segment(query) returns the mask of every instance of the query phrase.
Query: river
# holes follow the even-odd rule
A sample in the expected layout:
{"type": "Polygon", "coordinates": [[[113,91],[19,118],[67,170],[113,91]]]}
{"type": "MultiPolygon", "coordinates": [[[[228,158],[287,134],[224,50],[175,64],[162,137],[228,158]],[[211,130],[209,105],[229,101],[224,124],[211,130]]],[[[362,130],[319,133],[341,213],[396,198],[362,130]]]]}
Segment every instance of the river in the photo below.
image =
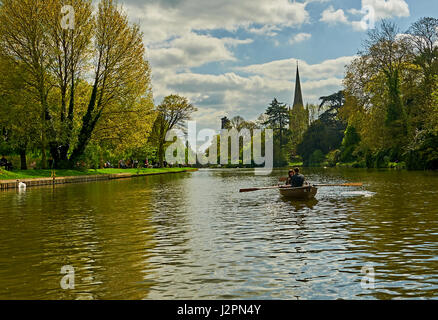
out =
{"type": "Polygon", "coordinates": [[[240,188],[275,185],[284,171],[275,171],[271,176],[255,176],[251,170],[202,170],[198,172],[79,184],[30,188],[23,192],[12,190],[0,192],[0,299],[363,299],[438,298],[438,173],[355,169],[303,169],[308,181],[321,183],[364,182],[364,188],[325,187],[319,189],[316,200],[308,202],[289,201],[281,198],[277,190],[238,194],[240,188]],[[61,288],[61,268],[67,265],[74,267],[75,288],[67,291],[61,288]]]}

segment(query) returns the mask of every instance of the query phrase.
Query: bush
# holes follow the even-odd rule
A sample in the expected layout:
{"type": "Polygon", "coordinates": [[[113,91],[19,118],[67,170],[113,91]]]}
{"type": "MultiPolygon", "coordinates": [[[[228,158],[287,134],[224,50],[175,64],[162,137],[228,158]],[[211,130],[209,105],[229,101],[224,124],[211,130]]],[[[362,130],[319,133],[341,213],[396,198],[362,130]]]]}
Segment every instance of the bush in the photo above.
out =
{"type": "Polygon", "coordinates": [[[350,146],[343,148],[343,150],[341,154],[340,159],[343,162],[350,162],[355,160],[355,157],[353,156],[354,150],[355,152],[356,147],[357,146],[353,145],[351,146],[350,146]]]}
{"type": "Polygon", "coordinates": [[[356,129],[352,126],[348,126],[345,132],[345,135],[342,142],[341,153],[342,151],[341,157],[341,161],[344,162],[349,162],[354,161],[356,157],[355,158],[354,153],[361,140],[359,134],[358,134],[356,129]]]}
{"type": "Polygon", "coordinates": [[[389,168],[393,169],[402,170],[407,168],[406,163],[404,162],[390,162],[389,164],[389,168]]]}
{"type": "Polygon", "coordinates": [[[375,159],[374,163],[374,167],[377,168],[387,168],[389,165],[390,158],[388,155],[388,151],[386,150],[382,150],[377,152],[374,158],[375,159]]]}
{"type": "Polygon", "coordinates": [[[428,134],[418,145],[415,149],[411,150],[407,153],[406,160],[406,165],[408,169],[413,170],[438,170],[438,135],[434,135],[428,134]]]}
{"type": "Polygon", "coordinates": [[[357,161],[352,164],[352,167],[355,168],[367,168],[367,164],[365,160],[360,160],[362,161],[357,161]]]}
{"type": "Polygon", "coordinates": [[[325,157],[322,151],[318,149],[313,152],[309,160],[309,165],[312,166],[320,166],[323,161],[324,163],[325,157]]]}
{"type": "Polygon", "coordinates": [[[365,160],[367,169],[368,168],[374,168],[375,166],[375,158],[371,151],[368,150],[365,154],[365,160]]]}
{"type": "Polygon", "coordinates": [[[341,152],[339,149],[335,149],[337,150],[332,151],[326,156],[327,160],[327,165],[331,167],[337,166],[336,165],[340,160],[341,152]]]}

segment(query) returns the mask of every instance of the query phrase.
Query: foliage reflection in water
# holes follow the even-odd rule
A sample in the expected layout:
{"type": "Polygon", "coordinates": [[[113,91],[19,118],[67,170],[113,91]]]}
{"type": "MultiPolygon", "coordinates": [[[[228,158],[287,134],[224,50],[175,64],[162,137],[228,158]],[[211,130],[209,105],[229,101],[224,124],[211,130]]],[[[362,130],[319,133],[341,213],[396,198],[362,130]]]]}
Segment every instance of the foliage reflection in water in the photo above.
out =
{"type": "Polygon", "coordinates": [[[308,180],[319,183],[364,182],[365,188],[321,188],[315,200],[305,202],[284,200],[276,190],[239,194],[239,188],[275,185],[284,171],[277,171],[268,177],[254,176],[250,170],[204,170],[189,174],[157,176],[125,180],[29,189],[25,192],[8,191],[0,193],[0,299],[216,299],[322,299],[354,298],[377,299],[404,298],[438,298],[438,292],[438,208],[438,177],[436,173],[334,169],[305,169],[308,180]],[[62,290],[60,269],[65,265],[74,265],[76,273],[75,290],[62,290]],[[362,268],[371,264],[375,270],[375,290],[361,288],[362,268]]]}

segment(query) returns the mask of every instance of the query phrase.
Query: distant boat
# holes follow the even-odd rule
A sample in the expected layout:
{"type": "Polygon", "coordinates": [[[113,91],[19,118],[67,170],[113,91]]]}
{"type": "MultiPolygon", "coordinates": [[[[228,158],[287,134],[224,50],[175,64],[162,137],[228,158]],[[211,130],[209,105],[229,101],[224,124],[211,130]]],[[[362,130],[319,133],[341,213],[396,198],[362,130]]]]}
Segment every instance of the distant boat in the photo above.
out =
{"type": "Polygon", "coordinates": [[[310,186],[306,186],[297,188],[279,188],[280,193],[283,197],[293,199],[303,200],[307,200],[314,199],[317,193],[318,189],[318,188],[308,185],[310,186]]]}

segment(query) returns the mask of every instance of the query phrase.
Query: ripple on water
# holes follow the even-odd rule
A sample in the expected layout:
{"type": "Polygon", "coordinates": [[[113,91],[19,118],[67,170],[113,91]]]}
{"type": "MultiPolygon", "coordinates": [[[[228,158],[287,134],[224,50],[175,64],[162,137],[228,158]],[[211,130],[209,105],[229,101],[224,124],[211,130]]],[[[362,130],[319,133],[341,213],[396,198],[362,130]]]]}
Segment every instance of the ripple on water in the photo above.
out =
{"type": "Polygon", "coordinates": [[[87,299],[263,299],[411,298],[415,297],[434,298],[438,297],[438,274],[436,268],[438,253],[437,196],[419,200],[419,187],[427,195],[435,194],[438,176],[430,174],[417,178],[409,173],[321,170],[308,171],[308,180],[324,183],[334,183],[364,181],[367,189],[320,188],[316,199],[308,202],[288,201],[280,197],[277,190],[239,194],[237,189],[254,186],[275,185],[280,172],[266,177],[254,176],[251,170],[204,170],[188,175],[161,176],[49,188],[30,189],[24,194],[10,192],[0,193],[0,298],[87,299]],[[73,265],[77,274],[76,289],[70,292],[59,289],[60,267],[67,264],[73,265]],[[361,284],[363,266],[373,266],[376,275],[375,290],[363,290],[361,284]]]}

